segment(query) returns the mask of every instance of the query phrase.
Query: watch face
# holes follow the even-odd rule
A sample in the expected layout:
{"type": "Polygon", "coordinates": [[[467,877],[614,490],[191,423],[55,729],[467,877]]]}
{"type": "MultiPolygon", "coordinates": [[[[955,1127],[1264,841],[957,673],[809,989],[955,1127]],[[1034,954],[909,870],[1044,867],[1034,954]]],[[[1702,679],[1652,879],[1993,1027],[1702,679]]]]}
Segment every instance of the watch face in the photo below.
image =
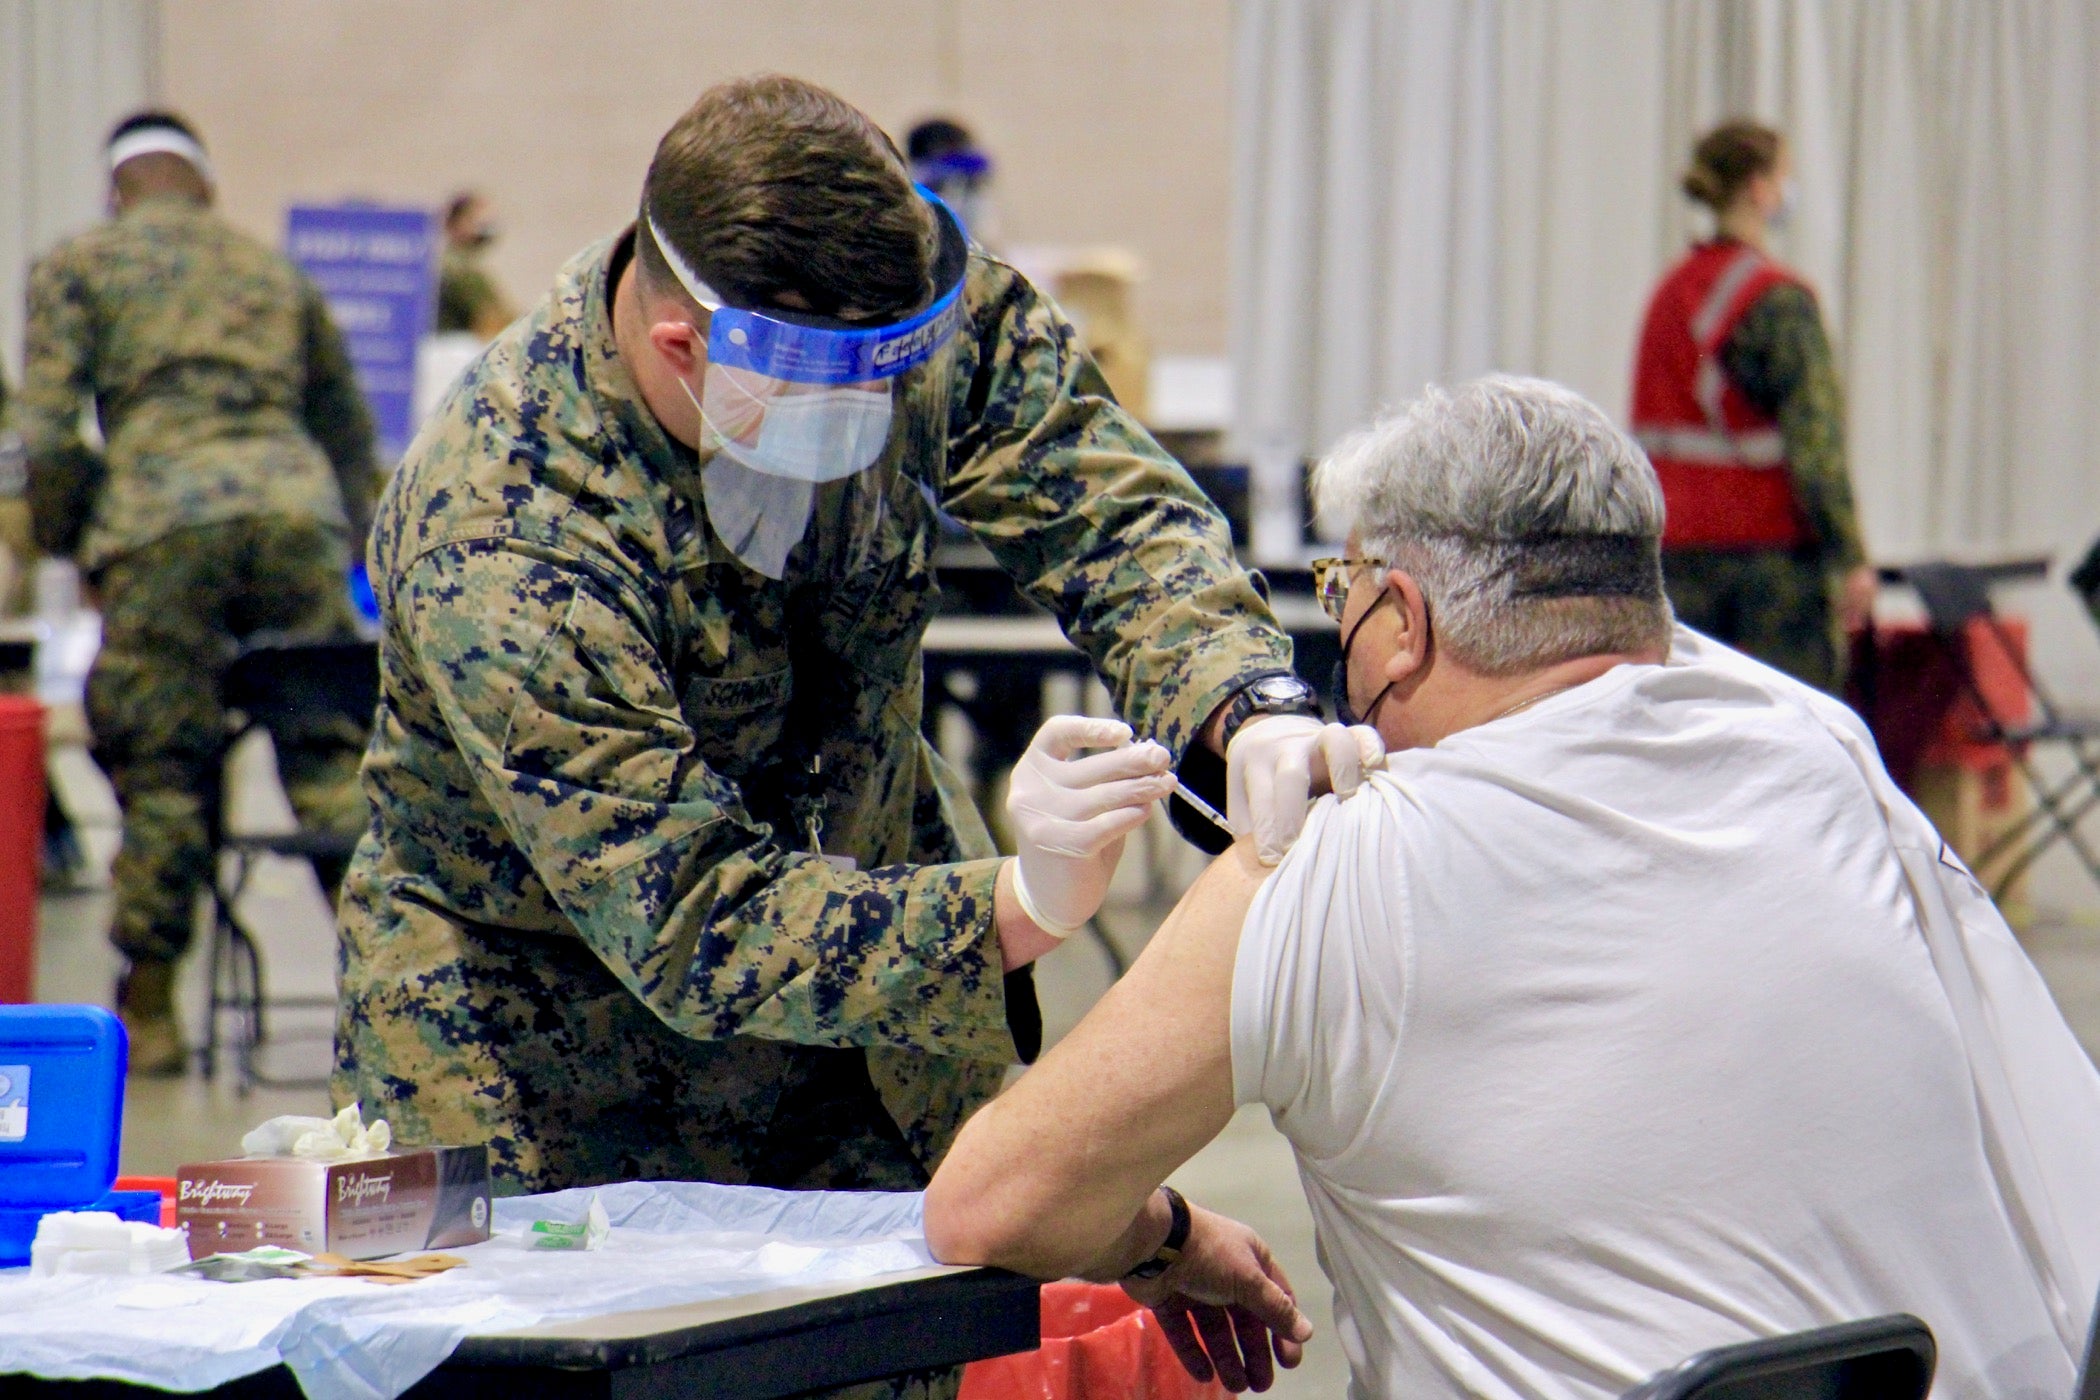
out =
{"type": "Polygon", "coordinates": [[[1269,677],[1256,682],[1253,689],[1259,700],[1272,703],[1287,703],[1299,700],[1310,695],[1310,688],[1301,681],[1288,677],[1269,677]]]}

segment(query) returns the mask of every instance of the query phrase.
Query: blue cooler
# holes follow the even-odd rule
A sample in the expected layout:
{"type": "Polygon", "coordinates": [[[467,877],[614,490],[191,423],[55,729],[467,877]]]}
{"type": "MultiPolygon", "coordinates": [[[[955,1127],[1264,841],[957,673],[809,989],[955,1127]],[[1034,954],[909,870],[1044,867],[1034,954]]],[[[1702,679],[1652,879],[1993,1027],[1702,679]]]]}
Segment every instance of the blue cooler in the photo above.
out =
{"type": "Polygon", "coordinates": [[[57,1210],[110,1210],[126,1219],[158,1223],[159,1199],[155,1192],[111,1192],[117,1171],[127,1052],[127,1037],[118,1019],[102,1007],[65,1005],[0,1005],[0,1268],[26,1264],[39,1219],[57,1210]]]}

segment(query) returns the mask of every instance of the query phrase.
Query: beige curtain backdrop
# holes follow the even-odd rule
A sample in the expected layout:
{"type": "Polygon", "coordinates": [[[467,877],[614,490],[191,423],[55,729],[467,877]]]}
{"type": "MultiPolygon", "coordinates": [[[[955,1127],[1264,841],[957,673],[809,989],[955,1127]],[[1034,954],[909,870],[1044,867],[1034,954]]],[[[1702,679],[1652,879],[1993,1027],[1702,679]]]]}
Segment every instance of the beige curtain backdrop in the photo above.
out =
{"type": "Polygon", "coordinates": [[[1724,110],[1750,110],[1786,128],[1799,147],[1803,208],[1787,252],[1818,287],[1840,345],[1849,390],[1851,441],[1873,542],[1888,553],[2081,545],[2100,528],[2100,483],[2089,448],[2100,428],[2100,368],[2092,316],[2100,304],[2100,247],[2091,236],[2100,207],[2100,9],[2083,0],[1816,4],[1747,0],[1725,5],[1678,0],[1670,15],[1676,127],[1687,132],[1724,110]]]}
{"type": "Polygon", "coordinates": [[[101,216],[107,187],[100,156],[103,138],[118,119],[144,103],[153,88],[155,6],[148,0],[0,0],[0,364],[12,384],[20,376],[24,281],[29,261],[60,237],[87,226],[101,216]]]}
{"type": "MultiPolygon", "coordinates": [[[[2065,565],[2100,531],[2100,331],[2100,175],[2100,8],[2085,0],[1341,0],[1240,0],[1237,28],[1233,352],[1241,393],[1236,435],[1258,466],[1320,451],[1339,433],[1436,380],[1499,368],[1552,376],[1624,414],[1636,325],[1655,278],[1700,227],[1675,185],[1695,133],[1726,115],[1749,113],[1784,128],[1797,151],[1802,202],[1779,251],[1818,288],[1846,376],[1852,456],[1870,546],[1885,559],[1944,552],[2054,551],[2065,565]]],[[[2100,647],[2060,587],[2020,600],[2038,621],[2041,661],[2063,683],[2100,693],[2100,647]]]]}
{"type": "Polygon", "coordinates": [[[726,77],[780,70],[829,85],[902,139],[912,121],[941,112],[966,121],[994,156],[997,224],[1007,245],[1110,245],[1133,250],[1146,266],[1138,307],[1156,351],[1212,355],[1223,352],[1230,109],[1227,94],[1229,0],[697,0],[162,0],[159,80],[164,99],[201,123],[221,171],[223,208],[236,223],[273,242],[281,240],[287,204],[358,197],[433,205],[464,185],[489,193],[504,231],[489,257],[496,278],[522,303],[538,298],[569,255],[629,220],[656,140],[702,89],[726,77]]]}

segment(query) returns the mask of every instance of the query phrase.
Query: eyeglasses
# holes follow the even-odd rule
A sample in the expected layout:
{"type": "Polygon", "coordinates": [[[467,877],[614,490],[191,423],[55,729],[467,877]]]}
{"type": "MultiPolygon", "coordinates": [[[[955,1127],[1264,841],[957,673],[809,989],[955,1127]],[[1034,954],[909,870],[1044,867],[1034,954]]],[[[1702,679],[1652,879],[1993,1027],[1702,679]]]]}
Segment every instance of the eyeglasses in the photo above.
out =
{"type": "Polygon", "coordinates": [[[1367,566],[1383,569],[1388,566],[1387,561],[1373,557],[1328,557],[1313,560],[1309,566],[1313,576],[1314,592],[1323,610],[1339,624],[1342,620],[1353,577],[1358,570],[1367,566]]]}

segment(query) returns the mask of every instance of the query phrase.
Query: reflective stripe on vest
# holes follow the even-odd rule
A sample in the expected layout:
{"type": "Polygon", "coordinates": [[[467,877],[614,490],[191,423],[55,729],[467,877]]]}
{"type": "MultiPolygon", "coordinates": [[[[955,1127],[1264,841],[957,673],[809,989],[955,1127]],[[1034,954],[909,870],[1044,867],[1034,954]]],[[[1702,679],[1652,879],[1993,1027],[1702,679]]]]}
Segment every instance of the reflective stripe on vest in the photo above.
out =
{"type": "Polygon", "coordinates": [[[1720,323],[1722,317],[1747,280],[1758,271],[1765,260],[1762,254],[1746,245],[1715,282],[1705,301],[1690,322],[1690,335],[1702,355],[1708,355],[1718,348],[1720,323]]]}
{"type": "Polygon", "coordinates": [[[1750,278],[1757,273],[1766,260],[1755,250],[1745,246],[1718,277],[1690,324],[1690,332],[1699,357],[1693,393],[1710,426],[1699,451],[1687,454],[1668,454],[1695,465],[1759,468],[1784,465],[1783,447],[1769,460],[1758,460],[1727,424],[1722,401],[1728,384],[1718,357],[1724,315],[1750,278]]]}
{"type": "Polygon", "coordinates": [[[1651,458],[1663,458],[1703,467],[1755,469],[1761,470],[1783,467],[1786,462],[1784,440],[1777,429],[1738,433],[1676,428],[1652,428],[1635,431],[1634,437],[1651,458]]]}

